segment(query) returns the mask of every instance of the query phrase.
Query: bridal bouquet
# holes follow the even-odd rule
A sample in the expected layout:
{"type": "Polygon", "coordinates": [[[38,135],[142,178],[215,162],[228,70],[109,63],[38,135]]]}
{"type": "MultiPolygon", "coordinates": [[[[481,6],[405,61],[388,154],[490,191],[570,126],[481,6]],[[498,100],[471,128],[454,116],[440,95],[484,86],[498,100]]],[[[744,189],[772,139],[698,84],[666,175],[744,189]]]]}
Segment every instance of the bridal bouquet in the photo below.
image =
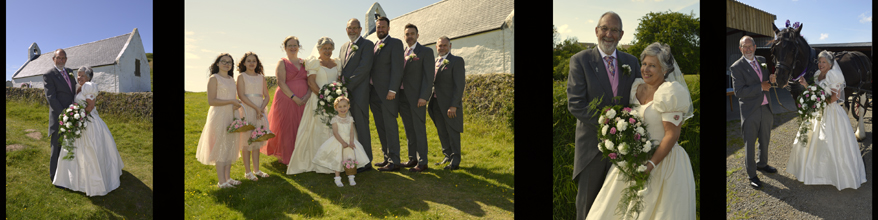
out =
{"type": "Polygon", "coordinates": [[[269,139],[275,137],[275,134],[273,133],[269,130],[265,129],[265,126],[260,126],[260,128],[255,129],[251,132],[251,136],[248,140],[248,145],[253,143],[254,142],[261,142],[269,139]]]}
{"type": "Polygon", "coordinates": [[[358,163],[356,160],[349,159],[342,162],[345,169],[346,174],[349,175],[355,175],[357,171],[358,163]]]}
{"type": "Polygon", "coordinates": [[[334,108],[333,104],[336,98],[343,96],[348,96],[348,90],[344,83],[338,82],[333,82],[324,85],[320,90],[318,96],[318,107],[315,111],[315,114],[321,117],[322,122],[326,124],[327,126],[331,126],[330,122],[332,117],[338,114],[334,108]]]}
{"type": "Polygon", "coordinates": [[[61,114],[59,116],[59,132],[60,136],[59,141],[64,149],[69,152],[62,158],[66,160],[71,160],[75,157],[73,151],[75,148],[73,145],[74,140],[81,137],[81,131],[85,129],[87,123],[91,115],[87,114],[85,110],[85,105],[74,102],[61,114]]]}
{"type": "Polygon", "coordinates": [[[827,105],[825,100],[831,95],[821,87],[816,85],[811,85],[806,87],[806,90],[800,95],[798,100],[796,100],[797,104],[799,118],[802,123],[799,129],[799,135],[798,137],[800,142],[807,143],[807,133],[811,126],[810,120],[815,118],[819,121],[822,112],[827,105]]]}
{"type": "MultiPolygon", "coordinates": [[[[605,107],[598,112],[596,106],[600,103],[600,99],[591,101],[590,108],[596,111],[595,114],[600,114],[598,121],[598,132],[597,136],[599,141],[598,147],[602,153],[604,158],[608,158],[623,174],[623,181],[629,182],[629,186],[622,191],[623,199],[618,203],[616,211],[628,217],[639,214],[643,206],[642,198],[646,191],[646,186],[649,179],[649,174],[645,172],[647,168],[646,163],[657,148],[650,139],[649,134],[645,129],[646,125],[642,118],[632,113],[632,108],[619,105],[605,107]]],[[[615,101],[622,97],[616,97],[615,101]]]]}

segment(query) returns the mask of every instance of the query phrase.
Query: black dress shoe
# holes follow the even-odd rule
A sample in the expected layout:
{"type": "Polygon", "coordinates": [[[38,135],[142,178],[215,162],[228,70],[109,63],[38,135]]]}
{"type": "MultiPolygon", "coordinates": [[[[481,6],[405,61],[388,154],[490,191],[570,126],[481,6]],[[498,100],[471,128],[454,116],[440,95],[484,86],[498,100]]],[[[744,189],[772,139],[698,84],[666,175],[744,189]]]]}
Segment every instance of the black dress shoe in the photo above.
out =
{"type": "Polygon", "coordinates": [[[449,165],[448,165],[444,167],[444,169],[449,170],[455,170],[459,169],[459,166],[449,165]]]}
{"type": "Polygon", "coordinates": [[[769,173],[777,173],[777,169],[773,167],[766,165],[765,167],[761,168],[757,167],[757,170],[769,173]]]}
{"type": "Polygon", "coordinates": [[[389,163],[385,166],[377,169],[379,171],[399,171],[400,167],[399,166],[395,166],[393,163],[389,163]]]}
{"type": "Polygon", "coordinates": [[[378,163],[373,164],[378,167],[383,167],[387,165],[389,163],[385,160],[384,162],[378,163]]]}
{"type": "Polygon", "coordinates": [[[426,165],[419,165],[409,169],[409,171],[414,172],[422,172],[428,170],[428,166],[426,165]]]}
{"type": "Polygon", "coordinates": [[[441,164],[444,164],[450,162],[450,158],[446,157],[442,160],[443,161],[434,164],[434,165],[438,165],[437,166],[441,164]]]}
{"type": "Polygon", "coordinates": [[[411,160],[407,162],[402,164],[402,166],[407,167],[414,167],[418,165],[417,161],[413,160],[411,160]]]}
{"type": "Polygon", "coordinates": [[[759,189],[762,188],[762,182],[757,178],[759,177],[752,177],[754,178],[750,178],[750,183],[749,185],[755,189],[759,189]]]}

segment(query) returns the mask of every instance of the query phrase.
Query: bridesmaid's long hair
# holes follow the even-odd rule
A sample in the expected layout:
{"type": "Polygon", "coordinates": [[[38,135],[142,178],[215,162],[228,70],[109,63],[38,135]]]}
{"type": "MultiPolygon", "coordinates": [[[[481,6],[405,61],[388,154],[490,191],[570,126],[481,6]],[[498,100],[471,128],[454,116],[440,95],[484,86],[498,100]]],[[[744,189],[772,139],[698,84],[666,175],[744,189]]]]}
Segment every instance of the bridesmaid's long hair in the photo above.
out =
{"type": "MultiPolygon", "coordinates": [[[[220,53],[222,54],[218,55],[214,63],[210,66],[209,71],[210,69],[210,74],[214,74],[219,72],[219,69],[218,64],[222,56],[228,56],[232,61],[232,63],[234,63],[233,59],[231,55],[227,53],[220,53]]],[[[233,68],[228,71],[228,75],[231,77],[233,77],[233,69],[235,68],[233,68]]]]}
{"type": "Polygon", "coordinates": [[[263,74],[263,67],[260,60],[256,54],[251,51],[249,51],[245,53],[240,62],[238,65],[238,71],[243,74],[247,69],[246,68],[245,62],[247,57],[251,55],[255,57],[256,59],[257,65],[254,71],[258,74],[263,74]]]}

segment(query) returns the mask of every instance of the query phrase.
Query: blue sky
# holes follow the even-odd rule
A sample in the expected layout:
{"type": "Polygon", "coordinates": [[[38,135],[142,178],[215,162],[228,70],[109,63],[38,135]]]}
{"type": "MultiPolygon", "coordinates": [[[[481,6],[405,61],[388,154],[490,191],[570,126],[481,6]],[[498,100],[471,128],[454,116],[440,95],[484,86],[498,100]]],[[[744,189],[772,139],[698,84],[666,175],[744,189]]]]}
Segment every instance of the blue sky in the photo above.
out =
{"type": "MultiPolygon", "coordinates": [[[[257,54],[262,62],[267,76],[274,76],[277,62],[281,58],[286,56],[284,51],[279,47],[286,36],[295,36],[299,38],[302,47],[298,55],[301,58],[307,58],[320,37],[327,36],[335,42],[336,47],[331,57],[338,57],[338,47],[348,40],[345,30],[347,21],[351,18],[358,18],[364,27],[364,18],[367,11],[375,1],[291,1],[272,0],[247,2],[224,0],[215,1],[199,0],[187,0],[185,4],[185,48],[184,69],[186,78],[185,91],[205,91],[208,77],[208,68],[219,53],[230,53],[237,63],[246,51],[252,51],[257,54]]],[[[379,3],[390,19],[438,2],[434,1],[383,1],[379,3]]],[[[388,33],[392,37],[403,39],[403,33],[388,33]]],[[[392,23],[390,25],[406,25],[392,23]]],[[[361,34],[366,32],[365,28],[361,34]]]]}
{"type": "Polygon", "coordinates": [[[790,23],[799,22],[804,24],[801,34],[805,37],[810,44],[865,42],[871,42],[872,36],[872,2],[863,0],[853,1],[816,1],[812,0],[784,1],[742,0],[742,3],[769,13],[776,15],[775,25],[783,29],[788,18],[790,23]]]}
{"type": "Polygon", "coordinates": [[[585,42],[596,43],[597,39],[594,29],[597,25],[599,19],[602,14],[608,11],[613,11],[621,16],[624,34],[619,44],[629,44],[634,38],[634,34],[641,18],[650,12],[666,12],[669,10],[675,12],[680,12],[685,14],[694,13],[696,17],[700,17],[700,5],[698,0],[661,0],[657,1],[649,0],[611,1],[592,1],[570,0],[553,0],[553,24],[557,27],[560,34],[559,41],[563,41],[569,37],[577,37],[580,42],[585,42]]]}
{"type": "Polygon", "coordinates": [[[43,53],[49,52],[59,48],[66,48],[129,33],[136,27],[139,31],[146,53],[153,53],[153,16],[152,1],[68,1],[51,0],[47,1],[6,1],[6,80],[10,80],[15,71],[28,60],[26,54],[28,47],[35,41],[43,53]]]}

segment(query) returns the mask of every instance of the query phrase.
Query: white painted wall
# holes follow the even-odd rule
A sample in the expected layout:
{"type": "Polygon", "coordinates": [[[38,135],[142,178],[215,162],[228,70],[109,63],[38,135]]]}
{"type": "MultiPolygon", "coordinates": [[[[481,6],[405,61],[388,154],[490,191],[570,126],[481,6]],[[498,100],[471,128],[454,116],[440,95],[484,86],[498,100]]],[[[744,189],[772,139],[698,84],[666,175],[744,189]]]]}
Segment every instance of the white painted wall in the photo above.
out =
{"type": "MultiPolygon", "coordinates": [[[[513,41],[512,30],[497,29],[496,30],[451,40],[451,54],[462,57],[466,63],[465,68],[467,74],[506,73],[512,73],[513,41]]],[[[435,44],[425,45],[433,49],[436,57],[438,57],[438,51],[435,44]]]]}

